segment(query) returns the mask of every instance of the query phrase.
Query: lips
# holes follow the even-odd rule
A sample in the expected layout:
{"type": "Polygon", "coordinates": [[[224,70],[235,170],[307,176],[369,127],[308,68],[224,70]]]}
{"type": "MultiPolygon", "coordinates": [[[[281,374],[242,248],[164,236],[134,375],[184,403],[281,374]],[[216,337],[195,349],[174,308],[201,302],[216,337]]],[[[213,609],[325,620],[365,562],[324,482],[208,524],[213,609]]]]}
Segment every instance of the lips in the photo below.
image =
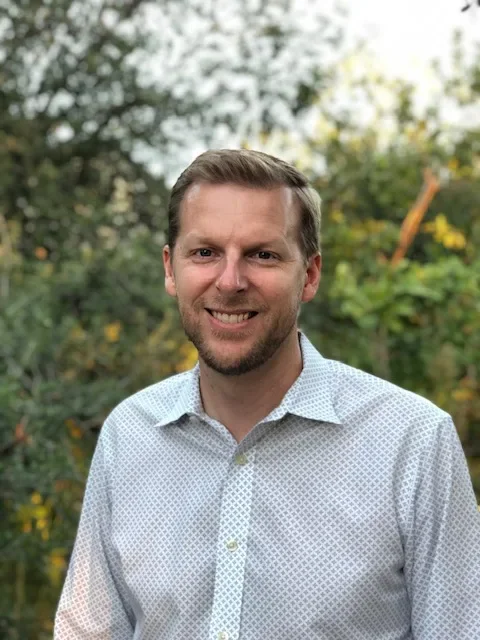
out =
{"type": "Polygon", "coordinates": [[[237,324],[246,321],[256,315],[257,315],[257,312],[251,311],[235,313],[231,313],[221,312],[209,309],[206,310],[217,320],[224,323],[229,324],[237,324]]]}

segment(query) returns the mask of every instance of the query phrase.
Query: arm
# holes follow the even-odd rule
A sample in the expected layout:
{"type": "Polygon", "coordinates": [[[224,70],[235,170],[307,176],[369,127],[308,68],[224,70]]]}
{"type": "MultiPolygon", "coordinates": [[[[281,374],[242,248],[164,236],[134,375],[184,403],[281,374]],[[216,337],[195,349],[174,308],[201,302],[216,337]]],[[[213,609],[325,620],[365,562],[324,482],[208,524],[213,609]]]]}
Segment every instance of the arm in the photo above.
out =
{"type": "Polygon", "coordinates": [[[413,639],[418,640],[471,640],[480,637],[480,518],[464,454],[454,426],[450,418],[445,418],[435,434],[435,441],[429,443],[415,498],[414,524],[407,547],[407,563],[405,569],[408,590],[411,598],[413,639]]]}
{"type": "Polygon", "coordinates": [[[133,640],[133,614],[128,608],[126,596],[120,572],[119,562],[111,543],[110,518],[110,500],[105,457],[104,442],[102,429],[92,463],[86,489],[80,522],[66,580],[64,585],[55,620],[54,640],[133,640]]]}

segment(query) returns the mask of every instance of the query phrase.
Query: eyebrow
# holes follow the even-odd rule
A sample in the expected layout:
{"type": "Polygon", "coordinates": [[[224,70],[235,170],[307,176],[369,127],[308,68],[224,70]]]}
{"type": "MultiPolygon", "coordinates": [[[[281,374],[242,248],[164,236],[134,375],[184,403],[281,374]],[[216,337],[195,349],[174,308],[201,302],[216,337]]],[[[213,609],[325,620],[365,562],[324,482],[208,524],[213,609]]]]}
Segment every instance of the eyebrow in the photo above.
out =
{"type": "Polygon", "coordinates": [[[198,235],[194,233],[190,233],[186,236],[185,241],[192,244],[202,244],[207,245],[212,244],[211,240],[209,240],[207,236],[199,235],[198,235]]]}
{"type": "MultiPolygon", "coordinates": [[[[267,247],[278,248],[285,248],[286,244],[284,238],[278,238],[274,239],[270,238],[260,242],[257,242],[245,248],[245,251],[250,252],[258,251],[267,247]]],[[[216,247],[218,244],[210,239],[206,236],[191,233],[186,238],[186,243],[210,246],[216,247]]]]}

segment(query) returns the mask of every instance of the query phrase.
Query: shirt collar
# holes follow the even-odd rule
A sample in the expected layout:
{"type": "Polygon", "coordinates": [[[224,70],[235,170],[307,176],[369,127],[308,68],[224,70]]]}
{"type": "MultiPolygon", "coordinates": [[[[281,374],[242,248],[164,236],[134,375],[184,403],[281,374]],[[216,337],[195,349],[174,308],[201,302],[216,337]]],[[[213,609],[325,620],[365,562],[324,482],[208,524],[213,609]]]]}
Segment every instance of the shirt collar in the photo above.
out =
{"type": "Polygon", "coordinates": [[[200,416],[204,414],[199,385],[199,364],[197,363],[193,369],[183,374],[182,385],[179,392],[170,409],[154,426],[159,427],[165,426],[180,419],[182,416],[192,414],[200,416]]]}
{"type": "Polygon", "coordinates": [[[333,400],[334,394],[334,384],[333,373],[328,361],[320,354],[304,334],[300,332],[300,344],[302,353],[303,365],[302,372],[287,393],[278,409],[284,414],[291,413],[309,419],[341,425],[341,421],[336,412],[333,400]]]}
{"type": "MultiPolygon", "coordinates": [[[[301,373],[287,393],[279,406],[270,413],[266,420],[278,420],[288,413],[294,414],[308,419],[337,424],[341,424],[334,407],[333,400],[333,385],[332,372],[326,359],[319,353],[304,334],[300,332],[300,343],[303,361],[303,368],[301,373]]],[[[182,416],[192,414],[199,416],[204,415],[199,386],[199,367],[198,363],[192,370],[184,374],[180,391],[171,408],[154,426],[165,426],[180,419],[182,416]]]]}

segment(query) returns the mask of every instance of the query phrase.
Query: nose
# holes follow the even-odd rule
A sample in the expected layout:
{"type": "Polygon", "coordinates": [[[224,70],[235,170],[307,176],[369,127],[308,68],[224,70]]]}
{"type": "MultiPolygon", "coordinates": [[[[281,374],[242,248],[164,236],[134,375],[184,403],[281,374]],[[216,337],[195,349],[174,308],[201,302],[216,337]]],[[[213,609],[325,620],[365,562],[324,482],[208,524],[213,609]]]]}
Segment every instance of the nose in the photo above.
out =
{"type": "Polygon", "coordinates": [[[226,258],[220,262],[220,271],[216,281],[216,288],[220,291],[226,293],[235,293],[243,291],[247,288],[247,280],[240,260],[235,258],[226,258]]]}

